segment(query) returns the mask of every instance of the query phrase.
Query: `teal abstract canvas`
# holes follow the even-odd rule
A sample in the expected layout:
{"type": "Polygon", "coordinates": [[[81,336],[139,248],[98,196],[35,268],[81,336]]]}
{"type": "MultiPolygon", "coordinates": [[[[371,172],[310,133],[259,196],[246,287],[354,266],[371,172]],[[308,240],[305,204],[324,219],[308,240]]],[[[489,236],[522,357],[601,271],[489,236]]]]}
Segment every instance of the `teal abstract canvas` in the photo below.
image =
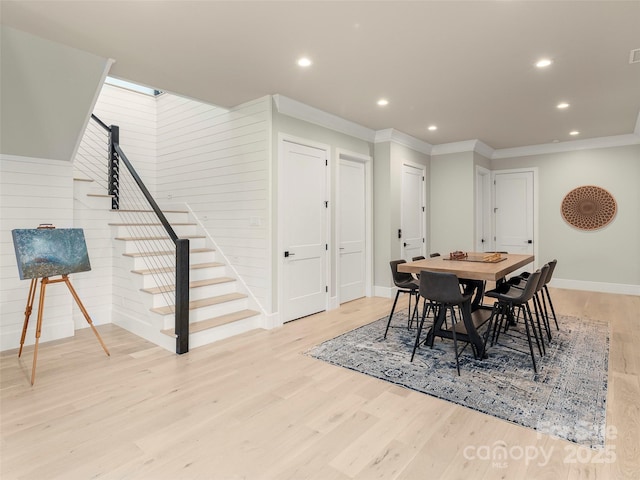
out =
{"type": "Polygon", "coordinates": [[[13,229],[12,233],[20,279],[42,278],[91,270],[83,229],[13,229]]]}

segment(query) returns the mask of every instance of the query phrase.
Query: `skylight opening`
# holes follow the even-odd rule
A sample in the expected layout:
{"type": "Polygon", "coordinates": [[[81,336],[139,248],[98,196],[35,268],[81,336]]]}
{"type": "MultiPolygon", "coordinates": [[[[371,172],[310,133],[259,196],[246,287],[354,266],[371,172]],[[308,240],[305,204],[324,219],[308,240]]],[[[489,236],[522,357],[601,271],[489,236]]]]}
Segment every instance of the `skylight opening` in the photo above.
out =
{"type": "Polygon", "coordinates": [[[105,84],[116,86],[140,93],[152,96],[157,96],[164,92],[147,87],[143,86],[130,82],[111,77],[106,77],[105,84]]]}

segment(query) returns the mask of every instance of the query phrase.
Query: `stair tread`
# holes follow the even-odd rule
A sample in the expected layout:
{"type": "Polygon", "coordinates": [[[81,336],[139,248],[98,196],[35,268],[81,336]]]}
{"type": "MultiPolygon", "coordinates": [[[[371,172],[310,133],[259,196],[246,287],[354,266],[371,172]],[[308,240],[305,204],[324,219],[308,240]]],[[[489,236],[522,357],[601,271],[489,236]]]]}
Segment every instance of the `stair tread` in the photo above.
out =
{"type": "Polygon", "coordinates": [[[108,198],[112,198],[115,196],[113,195],[107,194],[103,194],[87,193],[89,194],[85,194],[89,197],[108,198]]]}
{"type": "MultiPolygon", "coordinates": [[[[143,275],[148,274],[156,273],[171,272],[176,269],[173,267],[162,267],[164,268],[150,269],[136,270],[132,270],[132,273],[141,274],[143,275]]],[[[224,263],[216,262],[209,262],[205,263],[202,263],[190,265],[190,269],[197,269],[213,267],[221,267],[225,265],[224,263]]]]}
{"type": "Polygon", "coordinates": [[[225,264],[218,262],[204,262],[206,263],[202,263],[191,265],[190,268],[193,269],[200,269],[204,268],[217,267],[224,266],[225,264]]]}
{"type": "MultiPolygon", "coordinates": [[[[229,277],[218,277],[214,278],[190,282],[189,288],[196,288],[205,286],[216,285],[224,283],[234,282],[236,279],[229,277]]],[[[155,294],[155,293],[172,292],[175,290],[175,285],[173,284],[171,285],[166,285],[149,288],[142,288],[141,290],[148,293],[155,294]]]]}
{"type": "MultiPolygon", "coordinates": [[[[196,322],[190,323],[189,330],[190,334],[202,331],[238,321],[257,315],[259,315],[259,312],[252,310],[246,309],[243,310],[196,322]]],[[[164,334],[174,336],[174,329],[168,329],[160,331],[164,334]]]]}
{"type": "Polygon", "coordinates": [[[74,181],[85,182],[94,182],[94,180],[89,178],[75,177],[73,179],[74,181]]]}
{"type": "MultiPolygon", "coordinates": [[[[171,238],[168,236],[151,236],[149,237],[115,237],[115,240],[126,241],[134,241],[155,240],[168,240],[171,238]]],[[[187,235],[179,237],[182,239],[192,239],[207,238],[203,235],[187,235]]]]}
{"type": "MultiPolygon", "coordinates": [[[[144,209],[118,209],[116,210],[109,210],[116,213],[156,213],[152,210],[144,209]]],[[[178,210],[162,209],[163,214],[164,213],[183,213],[187,214],[190,213],[186,210],[178,210]]]]}
{"type": "MultiPolygon", "coordinates": [[[[123,253],[122,256],[133,257],[141,257],[156,256],[171,255],[175,254],[175,251],[154,251],[150,252],[143,252],[123,253]]],[[[197,248],[195,249],[190,249],[190,254],[197,253],[215,252],[215,249],[207,248],[197,248]]]]}
{"type": "MultiPolygon", "coordinates": [[[[137,223],[109,223],[108,226],[162,226],[162,223],[156,222],[158,223],[150,223],[141,222],[137,223]]],[[[183,223],[177,222],[178,223],[171,222],[171,226],[197,226],[197,223],[189,222],[181,222],[183,223]]]]}
{"type": "MultiPolygon", "coordinates": [[[[189,310],[195,309],[241,299],[247,298],[247,295],[239,293],[232,293],[197,300],[189,301],[189,310]]],[[[150,309],[153,312],[163,315],[174,313],[175,309],[175,305],[167,305],[169,306],[158,307],[150,309]]]]}

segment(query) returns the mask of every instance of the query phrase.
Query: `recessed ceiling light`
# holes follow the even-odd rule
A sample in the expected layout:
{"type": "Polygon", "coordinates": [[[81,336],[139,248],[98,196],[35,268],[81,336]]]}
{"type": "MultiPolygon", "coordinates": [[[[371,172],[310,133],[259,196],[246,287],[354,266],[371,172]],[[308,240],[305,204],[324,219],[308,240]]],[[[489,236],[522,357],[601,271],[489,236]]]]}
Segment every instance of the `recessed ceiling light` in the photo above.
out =
{"type": "Polygon", "coordinates": [[[311,66],[312,62],[310,59],[306,57],[301,57],[303,58],[298,59],[297,64],[302,67],[307,67],[311,66]]]}
{"type": "Polygon", "coordinates": [[[436,125],[432,125],[428,127],[428,130],[433,131],[437,130],[438,127],[436,125]]]}
{"type": "Polygon", "coordinates": [[[535,63],[535,65],[539,68],[542,68],[550,66],[552,63],[553,62],[549,59],[542,59],[535,63]]]}
{"type": "Polygon", "coordinates": [[[565,102],[562,102],[557,105],[558,110],[559,109],[564,109],[568,108],[570,104],[565,102]]]}
{"type": "Polygon", "coordinates": [[[382,98],[377,101],[377,105],[382,106],[387,106],[389,103],[390,102],[386,99],[382,98]]]}
{"type": "Polygon", "coordinates": [[[572,130],[574,131],[569,132],[570,135],[575,136],[580,134],[580,132],[576,130],[572,130]]]}

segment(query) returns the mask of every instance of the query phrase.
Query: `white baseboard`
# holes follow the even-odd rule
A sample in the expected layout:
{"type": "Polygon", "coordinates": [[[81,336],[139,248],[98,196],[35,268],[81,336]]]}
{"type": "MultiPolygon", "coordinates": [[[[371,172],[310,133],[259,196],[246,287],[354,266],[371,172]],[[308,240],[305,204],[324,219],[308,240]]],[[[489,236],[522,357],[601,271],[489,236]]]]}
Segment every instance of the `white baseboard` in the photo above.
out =
{"type": "Polygon", "coordinates": [[[640,285],[622,284],[608,283],[563,279],[553,278],[549,285],[556,288],[570,289],[608,293],[632,295],[640,295],[640,285]]]}
{"type": "Polygon", "coordinates": [[[270,314],[263,314],[262,328],[267,329],[271,329],[279,327],[283,325],[279,312],[275,312],[270,314]]]}
{"type": "Polygon", "coordinates": [[[374,286],[374,296],[386,298],[392,298],[396,295],[397,287],[390,287],[374,286]]]}
{"type": "Polygon", "coordinates": [[[336,296],[332,297],[329,300],[328,310],[333,310],[339,308],[338,297],[336,296]]]}
{"type": "MultiPolygon", "coordinates": [[[[55,323],[48,319],[43,319],[41,330],[40,345],[46,342],[74,336],[74,327],[73,322],[67,320],[55,323]]],[[[0,351],[9,350],[19,348],[22,331],[22,325],[3,326],[0,335],[0,351]]],[[[37,321],[37,315],[32,314],[30,318],[29,325],[25,339],[25,346],[33,345],[35,342],[35,328],[37,321]]]]}

